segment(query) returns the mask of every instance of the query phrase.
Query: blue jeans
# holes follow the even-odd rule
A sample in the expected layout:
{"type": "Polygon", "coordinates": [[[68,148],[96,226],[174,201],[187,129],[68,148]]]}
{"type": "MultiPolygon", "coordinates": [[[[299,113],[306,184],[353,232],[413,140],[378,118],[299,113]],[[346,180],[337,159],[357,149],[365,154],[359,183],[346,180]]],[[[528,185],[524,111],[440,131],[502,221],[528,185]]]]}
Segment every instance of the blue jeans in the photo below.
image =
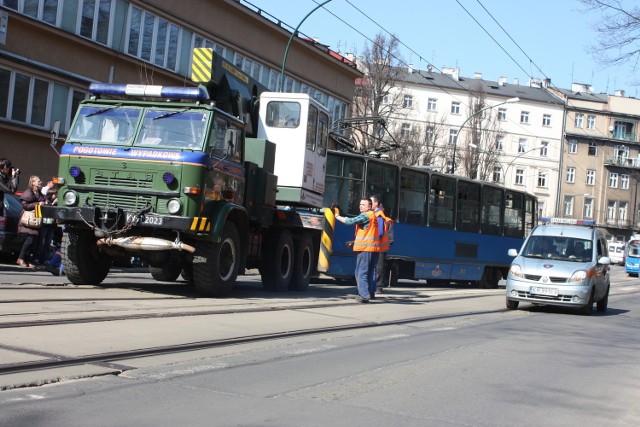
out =
{"type": "Polygon", "coordinates": [[[360,297],[368,299],[375,293],[376,287],[376,269],[379,253],[375,252],[358,252],[356,260],[356,267],[355,274],[358,293],[360,297]]]}

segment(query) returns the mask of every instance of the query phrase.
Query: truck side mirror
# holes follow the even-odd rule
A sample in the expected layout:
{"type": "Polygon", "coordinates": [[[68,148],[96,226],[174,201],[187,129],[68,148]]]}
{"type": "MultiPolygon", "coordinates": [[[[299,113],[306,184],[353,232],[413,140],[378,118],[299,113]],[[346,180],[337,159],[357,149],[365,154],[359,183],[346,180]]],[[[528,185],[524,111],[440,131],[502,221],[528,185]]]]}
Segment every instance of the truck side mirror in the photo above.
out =
{"type": "Polygon", "coordinates": [[[51,131],[51,138],[50,145],[59,156],[61,154],[57,151],[56,146],[58,140],[60,128],[60,121],[55,121],[53,127],[51,131]]]}
{"type": "Polygon", "coordinates": [[[237,150],[238,136],[238,129],[228,128],[225,132],[225,142],[227,154],[227,157],[232,157],[236,154],[237,150]]]}

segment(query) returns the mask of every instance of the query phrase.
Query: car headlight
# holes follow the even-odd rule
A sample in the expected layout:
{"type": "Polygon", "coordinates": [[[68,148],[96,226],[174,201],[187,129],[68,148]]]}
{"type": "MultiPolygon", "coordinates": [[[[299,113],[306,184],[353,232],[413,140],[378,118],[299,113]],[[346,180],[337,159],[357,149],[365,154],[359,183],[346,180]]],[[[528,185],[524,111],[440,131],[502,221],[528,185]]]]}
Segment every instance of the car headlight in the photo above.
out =
{"type": "Polygon", "coordinates": [[[512,264],[510,268],[509,274],[516,277],[523,277],[522,270],[521,266],[517,264],[512,264]]]}
{"type": "Polygon", "coordinates": [[[66,206],[73,206],[77,204],[78,200],[77,194],[75,192],[71,191],[67,191],[64,195],[63,199],[66,206]]]}
{"type": "Polygon", "coordinates": [[[579,270],[575,272],[574,272],[572,276],[569,278],[569,282],[581,282],[586,285],[587,283],[586,279],[590,277],[589,271],[585,270],[579,270]]]}

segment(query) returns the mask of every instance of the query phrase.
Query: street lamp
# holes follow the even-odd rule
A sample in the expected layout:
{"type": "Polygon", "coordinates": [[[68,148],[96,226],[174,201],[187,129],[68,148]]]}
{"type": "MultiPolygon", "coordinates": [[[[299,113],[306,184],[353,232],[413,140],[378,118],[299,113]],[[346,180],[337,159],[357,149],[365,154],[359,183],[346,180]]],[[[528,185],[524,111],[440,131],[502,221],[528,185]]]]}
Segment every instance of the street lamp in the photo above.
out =
{"type": "Polygon", "coordinates": [[[319,4],[306,15],[299,23],[295,29],[292,33],[288,41],[283,58],[281,72],[279,92],[284,92],[285,76],[285,70],[286,62],[291,43],[293,39],[298,32],[298,30],[304,21],[315,11],[331,1],[332,0],[327,0],[320,4],[319,4]]]}
{"type": "Polygon", "coordinates": [[[487,106],[475,112],[468,117],[462,124],[458,129],[454,146],[451,173],[454,174],[456,167],[456,156],[458,141],[459,136],[465,124],[474,117],[487,110],[502,105],[509,103],[516,103],[520,101],[519,97],[515,97],[494,105],[487,106]]]}

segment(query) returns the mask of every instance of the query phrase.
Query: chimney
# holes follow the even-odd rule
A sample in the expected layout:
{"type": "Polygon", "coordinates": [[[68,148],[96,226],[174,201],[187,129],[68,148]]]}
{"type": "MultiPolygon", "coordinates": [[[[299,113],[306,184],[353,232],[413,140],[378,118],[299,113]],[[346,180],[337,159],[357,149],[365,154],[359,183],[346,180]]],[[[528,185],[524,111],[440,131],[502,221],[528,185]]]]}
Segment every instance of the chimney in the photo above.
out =
{"type": "Polygon", "coordinates": [[[572,92],[579,92],[592,93],[594,88],[590,85],[581,83],[572,83],[572,84],[571,88],[572,92]]]}
{"type": "Polygon", "coordinates": [[[408,73],[411,74],[413,73],[413,64],[408,64],[408,73]]]}
{"type": "Polygon", "coordinates": [[[513,84],[517,86],[519,86],[519,78],[514,78],[513,80],[513,84]]]}
{"type": "Polygon", "coordinates": [[[475,78],[473,79],[482,79],[482,73],[480,72],[475,72],[473,77],[475,78]]]}
{"type": "Polygon", "coordinates": [[[500,86],[504,86],[507,82],[507,77],[505,76],[500,76],[498,80],[498,85],[500,86]]]}
{"type": "Polygon", "coordinates": [[[625,91],[623,90],[616,90],[615,92],[615,96],[624,97],[625,95],[625,91]]]}
{"type": "Polygon", "coordinates": [[[459,79],[459,68],[455,67],[442,67],[442,73],[449,76],[456,81],[460,80],[459,79]]]}

